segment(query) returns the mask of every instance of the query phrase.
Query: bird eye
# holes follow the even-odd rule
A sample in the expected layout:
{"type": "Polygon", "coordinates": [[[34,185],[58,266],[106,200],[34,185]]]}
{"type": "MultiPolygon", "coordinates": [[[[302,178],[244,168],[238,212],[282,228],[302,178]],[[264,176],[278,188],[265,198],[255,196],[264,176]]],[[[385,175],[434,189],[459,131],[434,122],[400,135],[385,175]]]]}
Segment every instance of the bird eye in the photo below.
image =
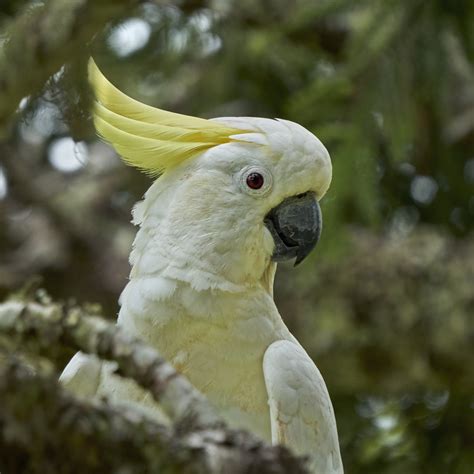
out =
{"type": "Polygon", "coordinates": [[[265,181],[263,175],[257,172],[253,172],[249,174],[248,175],[246,179],[246,183],[249,188],[256,190],[261,189],[264,184],[265,181]]]}
{"type": "Polygon", "coordinates": [[[251,165],[246,167],[237,174],[236,177],[238,179],[241,190],[246,193],[258,197],[264,196],[272,189],[272,175],[265,167],[251,165]]]}

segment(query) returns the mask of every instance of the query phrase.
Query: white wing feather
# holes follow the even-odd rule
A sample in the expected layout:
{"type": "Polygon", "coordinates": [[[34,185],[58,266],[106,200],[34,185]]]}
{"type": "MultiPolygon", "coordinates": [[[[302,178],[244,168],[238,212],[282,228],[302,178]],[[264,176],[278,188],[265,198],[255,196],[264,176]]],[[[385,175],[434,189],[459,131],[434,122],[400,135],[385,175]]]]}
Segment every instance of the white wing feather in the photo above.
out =
{"type": "Polygon", "coordinates": [[[309,457],[310,472],[316,474],[342,474],[343,470],[334,412],[326,386],[318,369],[302,347],[295,343],[285,340],[275,342],[269,346],[264,355],[263,367],[266,386],[269,400],[272,438],[273,444],[282,444],[288,447],[296,454],[309,457]]]}
{"type": "Polygon", "coordinates": [[[81,397],[88,398],[106,399],[117,407],[124,406],[153,419],[162,424],[168,425],[170,421],[166,414],[155,401],[150,393],[140,387],[132,380],[120,377],[114,373],[117,366],[116,362],[108,362],[102,361],[95,356],[78,352],[73,357],[63,371],[59,379],[60,383],[70,392],[81,397]]]}
{"type": "Polygon", "coordinates": [[[95,396],[99,387],[101,379],[101,372],[102,364],[98,358],[78,351],[70,361],[62,373],[59,379],[62,385],[76,394],[86,397],[90,397],[95,396]]]}

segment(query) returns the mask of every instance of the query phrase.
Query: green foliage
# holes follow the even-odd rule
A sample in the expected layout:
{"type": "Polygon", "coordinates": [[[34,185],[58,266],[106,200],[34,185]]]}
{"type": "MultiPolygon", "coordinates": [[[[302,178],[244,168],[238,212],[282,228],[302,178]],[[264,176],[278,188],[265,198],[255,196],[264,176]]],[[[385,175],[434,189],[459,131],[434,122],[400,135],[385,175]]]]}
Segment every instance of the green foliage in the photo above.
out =
{"type": "Polygon", "coordinates": [[[472,289],[474,278],[474,246],[472,241],[459,242],[427,229],[421,229],[406,237],[376,237],[366,232],[359,232],[351,238],[351,252],[335,262],[321,262],[308,265],[295,281],[288,268],[278,276],[276,292],[282,315],[290,317],[290,328],[309,351],[321,370],[330,389],[338,419],[346,465],[355,473],[467,473],[474,462],[471,446],[474,438],[474,414],[470,400],[474,387],[474,355],[471,349],[472,339],[474,296],[472,289]]]}
{"type": "Polygon", "coordinates": [[[114,50],[107,41],[97,46],[99,61],[110,69],[111,76],[132,94],[159,106],[201,115],[254,115],[282,117],[297,121],[313,130],[329,148],[334,162],[334,182],[328,200],[331,227],[350,222],[380,229],[389,228],[401,208],[407,208],[414,221],[446,227],[458,235],[467,235],[472,228],[474,213],[472,197],[473,180],[471,168],[474,127],[471,112],[474,101],[474,73],[469,59],[473,46],[473,34],[465,29],[466,15],[473,15],[469,2],[456,2],[456,7],[439,2],[413,1],[362,2],[334,1],[318,2],[296,1],[291,6],[274,0],[267,2],[223,2],[213,9],[203,8],[188,12],[171,7],[158,10],[148,6],[137,12],[137,16],[148,22],[151,32],[147,45],[132,54],[114,60],[114,50]],[[131,73],[125,77],[121,72],[125,66],[131,73]]]}
{"type": "MultiPolygon", "coordinates": [[[[119,16],[95,37],[91,49],[98,63],[116,84],[136,98],[165,109],[202,116],[249,115],[288,118],[309,127],[329,149],[333,162],[333,184],[322,205],[326,228],[316,254],[298,270],[280,272],[276,293],[288,324],[309,348],[326,379],[335,404],[347,472],[371,474],[471,473],[474,468],[472,449],[474,445],[472,349],[474,181],[474,2],[467,0],[361,0],[230,1],[216,0],[161,5],[157,2],[136,2],[142,5],[119,16]]],[[[8,200],[0,200],[0,234],[0,293],[6,294],[32,274],[41,274],[52,296],[100,302],[113,316],[118,295],[126,280],[128,254],[134,230],[127,224],[130,208],[148,186],[147,179],[122,166],[97,143],[88,116],[89,95],[84,87],[88,48],[79,48],[36,100],[32,95],[22,109],[23,117],[8,143],[0,143],[0,173],[4,169],[9,189],[8,200]],[[48,161],[52,143],[65,133],[88,143],[89,163],[78,171],[63,174],[48,161]]],[[[22,3],[8,2],[0,8],[0,19],[7,27],[22,3]]],[[[30,71],[32,84],[42,83],[36,71],[30,71]]],[[[58,56],[48,61],[48,67],[63,62],[58,56]]],[[[45,64],[34,56],[38,68],[45,64]]]]}

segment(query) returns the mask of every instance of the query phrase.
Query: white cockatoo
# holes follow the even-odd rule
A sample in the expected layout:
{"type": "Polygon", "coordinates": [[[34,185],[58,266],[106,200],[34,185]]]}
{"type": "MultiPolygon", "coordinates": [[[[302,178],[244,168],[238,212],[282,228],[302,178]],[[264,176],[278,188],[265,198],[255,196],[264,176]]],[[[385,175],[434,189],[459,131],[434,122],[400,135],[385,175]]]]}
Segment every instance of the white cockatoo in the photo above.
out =
{"type": "MultiPolygon", "coordinates": [[[[98,133],[130,164],[158,177],[133,211],[133,221],[139,228],[130,258],[132,267],[129,281],[120,298],[121,307],[117,324],[154,347],[210,401],[230,426],[247,429],[272,443],[287,445],[294,453],[309,457],[312,472],[320,474],[341,474],[343,470],[333,409],[325,383],[317,367],[285,325],[273,300],[273,283],[277,262],[294,258],[298,264],[308,255],[319,239],[322,225],[319,202],[330,185],[332,170],[329,154],[319,139],[300,125],[286,120],[243,117],[220,118],[207,120],[164,111],[141,103],[125,95],[109,82],[91,60],[88,74],[95,94],[94,122],[98,133]]],[[[112,402],[133,404],[162,420],[164,416],[151,397],[136,385],[115,375],[111,364],[98,365],[88,356],[78,353],[60,376],[63,383],[78,393],[89,396],[107,396],[112,402]]]]}

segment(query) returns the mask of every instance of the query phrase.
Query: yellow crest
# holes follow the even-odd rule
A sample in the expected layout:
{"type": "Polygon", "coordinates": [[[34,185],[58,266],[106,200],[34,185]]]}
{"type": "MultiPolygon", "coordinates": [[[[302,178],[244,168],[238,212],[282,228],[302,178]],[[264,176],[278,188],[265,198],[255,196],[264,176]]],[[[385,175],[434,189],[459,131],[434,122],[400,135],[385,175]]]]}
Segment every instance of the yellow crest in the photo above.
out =
{"type": "Polygon", "coordinates": [[[113,146],[123,158],[125,162],[155,176],[178,165],[184,161],[192,158],[209,148],[232,141],[231,136],[245,132],[208,120],[165,111],[142,103],[129,97],[118,89],[105,77],[92,59],[89,60],[89,80],[97,100],[93,109],[94,124],[99,135],[113,146]]]}

